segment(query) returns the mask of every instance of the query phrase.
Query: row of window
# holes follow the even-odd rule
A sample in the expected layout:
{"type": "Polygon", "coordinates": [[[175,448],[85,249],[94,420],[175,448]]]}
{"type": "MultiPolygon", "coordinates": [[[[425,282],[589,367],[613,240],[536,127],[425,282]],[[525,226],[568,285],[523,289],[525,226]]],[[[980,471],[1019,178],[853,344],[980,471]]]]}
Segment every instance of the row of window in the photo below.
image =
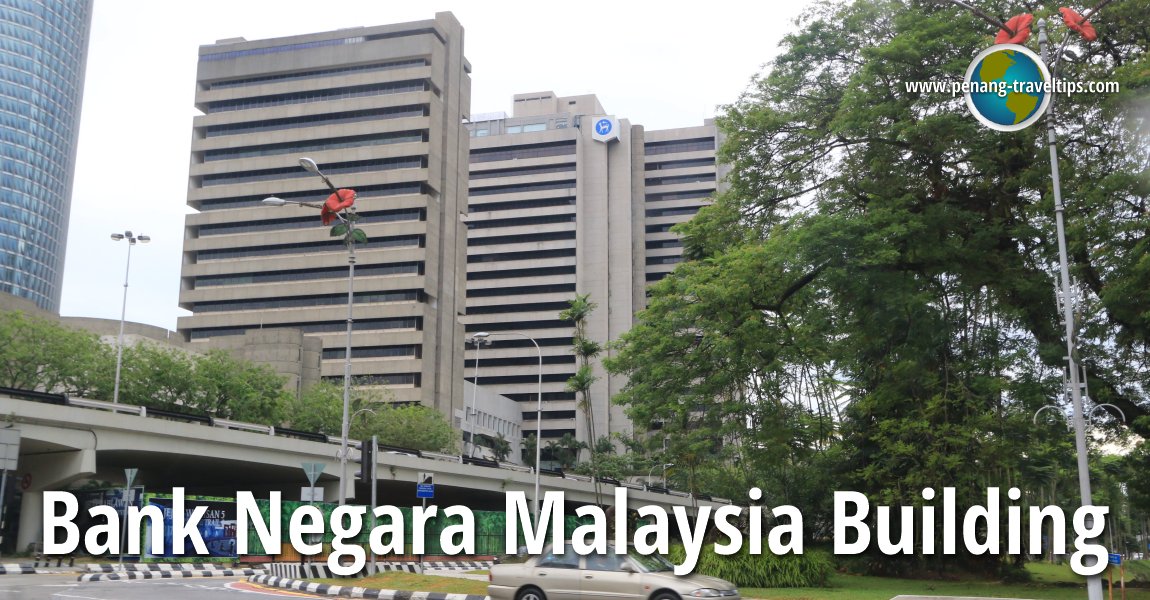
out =
{"type": "MultiPolygon", "coordinates": [[[[294,328],[308,334],[346,332],[347,322],[344,318],[337,321],[333,321],[298,323],[280,323],[221,328],[204,328],[193,331],[193,339],[206,339],[213,336],[242,335],[247,331],[260,329],[264,327],[285,328],[294,328]]],[[[417,331],[422,329],[422,318],[404,317],[389,319],[371,319],[357,320],[353,322],[353,332],[409,330],[417,331]]]]}
{"type": "Polygon", "coordinates": [[[472,181],[481,179],[526,176],[553,173],[576,171],[576,167],[575,163],[563,163],[554,165],[543,165],[524,167],[499,169],[471,172],[469,177],[472,181]]]}
{"type": "MultiPolygon", "coordinates": [[[[354,385],[359,386],[380,386],[403,387],[413,387],[417,388],[421,387],[421,373],[399,373],[397,374],[389,374],[356,376],[353,381],[354,385]]],[[[326,382],[340,384],[343,380],[342,376],[326,376],[321,379],[326,382]]]]}
{"type": "MultiPolygon", "coordinates": [[[[543,392],[542,397],[543,402],[560,401],[568,401],[576,399],[575,392],[565,391],[560,392],[543,392]]],[[[537,393],[509,393],[502,395],[519,403],[538,402],[539,397],[537,393]]],[[[534,419],[535,411],[523,412],[525,420],[530,413],[532,421],[534,419]]],[[[549,411],[544,411],[545,416],[549,411]]]]}
{"type": "Polygon", "coordinates": [[[495,219],[490,219],[472,222],[467,223],[468,229],[481,229],[537,225],[561,223],[575,223],[576,217],[574,214],[561,214],[557,215],[542,215],[526,217],[495,219]]]}
{"type": "MultiPolygon", "coordinates": [[[[347,293],[288,297],[260,298],[253,299],[197,302],[187,307],[197,312],[219,312],[331,306],[347,304],[347,293]]],[[[385,292],[355,292],[353,302],[357,305],[387,303],[412,302],[426,302],[426,294],[421,290],[401,290],[385,292]]],[[[356,321],[357,328],[361,321],[356,321]]],[[[346,324],[345,320],[339,322],[346,324]]]]}
{"type": "Polygon", "coordinates": [[[484,237],[474,237],[468,239],[468,247],[488,245],[496,245],[514,243],[527,243],[570,240],[575,239],[577,233],[573,230],[564,230],[560,231],[484,237]]]}
{"type": "Polygon", "coordinates": [[[682,240],[675,238],[677,239],[657,240],[646,241],[645,245],[646,249],[654,249],[677,248],[682,247],[682,240]]]}
{"type": "Polygon", "coordinates": [[[535,294],[572,293],[576,291],[576,287],[574,283],[564,283],[560,284],[548,284],[506,287],[471,289],[467,290],[467,297],[472,298],[506,296],[521,296],[535,294]]]}
{"type": "MultiPolygon", "coordinates": [[[[421,345],[417,344],[405,345],[375,346],[353,347],[351,353],[351,358],[421,358],[421,345]]],[[[346,347],[323,349],[322,358],[328,360],[343,359],[346,354],[346,347]]]]}
{"type": "Polygon", "coordinates": [[[333,89],[305,91],[246,98],[208,102],[204,112],[210,114],[240,110],[256,109],[319,102],[346,100],[356,98],[431,90],[430,83],[424,79],[364,85],[333,89]]]}
{"type": "Polygon", "coordinates": [[[675,216],[695,215],[702,206],[688,206],[686,207],[679,207],[660,209],[649,209],[645,211],[647,218],[653,218],[675,216]]]}
{"type": "Polygon", "coordinates": [[[517,210],[567,206],[574,206],[576,202],[575,196],[568,196],[566,197],[533,199],[512,201],[484,203],[473,203],[469,205],[469,209],[473,212],[488,212],[508,210],[517,210]]]}
{"type": "Polygon", "coordinates": [[[284,143],[221,149],[205,151],[202,156],[204,162],[290,154],[306,154],[331,150],[367,147],[401,143],[424,142],[428,141],[428,130],[415,130],[346,137],[332,140],[310,140],[284,143]]]}
{"type": "Polygon", "coordinates": [[[473,197],[498,194],[507,194],[537,192],[550,190],[569,189],[573,190],[577,183],[573,180],[569,180],[534,183],[528,183],[501,185],[479,188],[471,188],[469,191],[469,196],[473,197]]]}
{"type": "Polygon", "coordinates": [[[715,157],[708,157],[706,158],[675,160],[658,162],[647,162],[644,169],[648,171],[659,170],[664,170],[695,167],[712,166],[715,164],[715,157]]]}
{"type": "Polygon", "coordinates": [[[414,67],[429,66],[429,61],[425,59],[411,59],[398,61],[325,69],[304,71],[238,79],[225,80],[213,82],[208,85],[209,90],[234,88],[268,83],[290,81],[323,77],[382,71],[414,67]]]}
{"type": "MultiPolygon", "coordinates": [[[[193,281],[196,289],[208,287],[268,283],[295,282],[299,281],[341,278],[347,277],[347,268],[314,268],[267,272],[231,274],[195,277],[193,281]]],[[[422,275],[424,267],[423,261],[414,261],[379,265],[361,265],[356,267],[356,276],[365,276],[422,275]]]]}
{"type": "Polygon", "coordinates": [[[474,315],[485,314],[499,314],[523,312],[563,311],[570,307],[570,302],[565,300],[556,302],[545,302],[506,304],[487,306],[474,306],[468,307],[467,312],[474,315]]]}
{"type": "Polygon", "coordinates": [[[474,149],[470,151],[470,163],[488,162],[571,155],[576,153],[575,140],[566,140],[568,141],[517,146],[510,148],[501,147],[474,149]]]}
{"type": "MultiPolygon", "coordinates": [[[[284,244],[261,246],[206,250],[201,250],[196,253],[196,262],[202,262],[207,261],[266,256],[291,255],[315,252],[347,252],[342,244],[337,244],[332,240],[317,242],[284,244]]],[[[421,235],[407,235],[405,236],[391,236],[372,239],[365,243],[357,244],[357,249],[363,250],[389,248],[424,248],[425,236],[421,235]]]]}
{"type": "Polygon", "coordinates": [[[569,266],[543,267],[519,269],[507,269],[495,271],[479,271],[467,273],[467,280],[481,280],[510,278],[533,277],[539,277],[553,275],[574,275],[577,268],[573,265],[569,266]]]}
{"type": "Polygon", "coordinates": [[[644,144],[644,152],[646,156],[696,151],[715,151],[714,138],[694,138],[696,139],[663,141],[657,142],[649,142],[644,144]]]}
{"type": "Polygon", "coordinates": [[[468,263],[482,263],[512,261],[531,260],[538,260],[550,258],[573,257],[577,254],[575,248],[559,248],[557,249],[538,250],[468,255],[467,260],[468,263]]]}
{"type": "MultiPolygon", "coordinates": [[[[525,366],[538,365],[540,360],[537,355],[516,357],[498,358],[493,358],[483,355],[480,360],[481,367],[525,366]]],[[[546,355],[542,356],[544,365],[563,365],[574,364],[578,358],[572,354],[564,354],[560,355],[546,355]]],[[[474,370],[475,359],[465,361],[465,370],[470,371],[474,370]]],[[[481,385],[487,381],[488,377],[481,374],[481,385]]]]}
{"type": "Polygon", "coordinates": [[[647,186],[665,185],[669,185],[704,182],[713,183],[715,180],[715,174],[694,174],[690,175],[674,176],[656,178],[648,178],[644,181],[647,186]]]}
{"type": "MultiPolygon", "coordinates": [[[[412,194],[430,194],[430,189],[425,182],[414,181],[385,184],[360,186],[356,188],[357,196],[357,202],[370,198],[412,194]]],[[[197,207],[201,212],[215,210],[237,208],[249,208],[261,206],[262,197],[242,196],[235,196],[200,200],[197,207]]],[[[276,194],[282,199],[288,200],[315,201],[324,197],[329,191],[306,190],[298,192],[285,192],[276,194]]]]}
{"type": "MultiPolygon", "coordinates": [[[[202,187],[248,183],[263,181],[310,177],[314,175],[296,166],[290,167],[233,173],[205,175],[200,178],[202,187]]],[[[345,163],[338,168],[331,168],[325,167],[325,171],[329,176],[338,173],[355,173],[427,167],[427,155],[400,157],[345,163]]]]}
{"type": "MultiPolygon", "coordinates": [[[[291,218],[273,219],[256,222],[249,222],[245,221],[205,225],[199,227],[197,233],[200,237],[215,235],[246,233],[317,227],[315,215],[309,215],[291,218]]],[[[361,222],[369,220],[379,222],[425,221],[426,217],[426,210],[417,208],[376,211],[364,211],[359,213],[361,222]]]]}
{"type": "Polygon", "coordinates": [[[202,129],[205,138],[312,127],[328,126],[358,122],[411,117],[429,116],[429,106],[425,104],[410,105],[304,116],[208,126],[202,129]]]}

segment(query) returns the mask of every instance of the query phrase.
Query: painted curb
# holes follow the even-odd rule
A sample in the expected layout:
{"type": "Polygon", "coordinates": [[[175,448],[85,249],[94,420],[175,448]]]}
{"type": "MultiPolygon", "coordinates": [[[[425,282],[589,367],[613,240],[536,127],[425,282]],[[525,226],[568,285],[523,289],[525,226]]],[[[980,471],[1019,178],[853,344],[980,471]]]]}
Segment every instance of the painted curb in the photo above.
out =
{"type": "Polygon", "coordinates": [[[33,574],[53,574],[74,573],[76,569],[61,569],[39,568],[27,565],[13,564],[4,564],[0,566],[0,575],[33,574]]]}
{"type": "Polygon", "coordinates": [[[226,570],[179,571],[132,571],[120,573],[90,573],[79,576],[78,581],[84,582],[106,580],[162,579],[173,578],[202,577],[260,576],[263,570],[253,569],[228,569],[226,570]]]}
{"type": "Polygon", "coordinates": [[[287,579],[268,575],[255,575],[248,578],[249,582],[288,589],[348,598],[364,598],[384,600],[488,600],[488,596],[480,595],[458,594],[388,590],[341,585],[315,583],[302,580],[287,579]]]}
{"type": "Polygon", "coordinates": [[[234,570],[238,568],[218,563],[127,563],[123,564],[111,563],[90,563],[83,566],[87,572],[100,573],[115,573],[129,571],[150,571],[154,572],[173,571],[207,571],[234,570]]]}

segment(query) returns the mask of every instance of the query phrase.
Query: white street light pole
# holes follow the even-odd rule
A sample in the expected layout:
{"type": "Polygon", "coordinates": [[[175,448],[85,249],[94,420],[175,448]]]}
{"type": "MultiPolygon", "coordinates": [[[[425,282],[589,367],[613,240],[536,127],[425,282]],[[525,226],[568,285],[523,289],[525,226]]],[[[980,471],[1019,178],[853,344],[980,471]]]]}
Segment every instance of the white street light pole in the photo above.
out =
{"type": "Polygon", "coordinates": [[[536,419],[537,425],[535,443],[535,466],[533,508],[535,522],[539,523],[539,508],[541,449],[542,395],[543,363],[543,358],[540,346],[535,339],[522,332],[507,331],[494,333],[480,332],[473,335],[477,337],[487,337],[493,335],[511,335],[520,337],[531,341],[536,349],[538,357],[538,382],[536,419]]]}
{"type": "MultiPolygon", "coordinates": [[[[666,488],[666,469],[674,466],[674,463],[666,463],[662,464],[663,476],[663,484],[666,488]]],[[[659,465],[653,465],[649,471],[647,481],[647,487],[650,488],[650,480],[652,476],[653,471],[657,468],[659,468],[659,465]]]]}
{"type": "MultiPolygon", "coordinates": [[[[478,332],[467,341],[472,342],[476,345],[476,358],[471,409],[475,410],[477,403],[477,398],[479,382],[479,366],[480,350],[483,345],[491,345],[491,341],[488,338],[489,334],[485,332],[478,332]]],[[[467,456],[474,456],[475,440],[475,431],[472,427],[469,444],[465,446],[465,451],[469,448],[467,452],[467,456]]],[[[461,430],[465,435],[467,432],[467,426],[469,423],[469,412],[465,401],[461,430]]],[[[463,463],[463,455],[461,455],[460,462],[463,463]]]]}
{"type": "MultiPolygon", "coordinates": [[[[341,433],[339,492],[338,504],[341,506],[345,504],[347,490],[347,465],[348,451],[352,336],[353,331],[354,283],[356,257],[355,252],[355,241],[348,236],[346,244],[348,252],[348,285],[346,341],[344,363],[341,433]]],[[[340,192],[312,159],[305,157],[299,159],[299,165],[304,169],[320,177],[337,198],[340,192]]],[[[324,205],[270,197],[263,200],[264,204],[282,206],[288,204],[324,209],[324,205]]],[[[349,229],[354,228],[354,215],[350,219],[344,215],[344,210],[354,213],[356,207],[352,206],[334,214],[339,220],[348,225],[349,229]]]]}
{"type": "MultiPolygon", "coordinates": [[[[1088,463],[1088,450],[1085,437],[1085,422],[1079,366],[1077,361],[1076,336],[1074,317],[1074,308],[1069,271],[1067,246],[1064,222],[1064,206],[1061,194],[1055,118],[1056,95],[1051,100],[1046,117],[1047,139],[1050,157],[1057,240],[1059,255],[1063,318],[1065,325],[1069,382],[1072,405],[1080,493],[1082,506],[1093,506],[1088,463]]],[[[1103,600],[1101,575],[1087,577],[1088,600],[1103,600]]],[[[1043,62],[1049,65],[1047,49],[1049,40],[1047,35],[1045,18],[1038,21],[1040,50],[1043,62]]],[[[1051,70],[1051,80],[1056,78],[1056,64],[1051,70]]],[[[1060,59],[1060,55],[1055,57],[1056,63],[1060,59]]]]}
{"type": "Polygon", "coordinates": [[[145,235],[134,236],[130,230],[123,233],[111,233],[111,240],[116,241],[128,240],[128,248],[125,272],[122,308],[119,331],[117,342],[117,356],[114,380],[113,403],[118,403],[122,362],[123,343],[126,315],[126,306],[129,281],[131,248],[138,243],[143,244],[150,242],[150,237],[145,235]]]}

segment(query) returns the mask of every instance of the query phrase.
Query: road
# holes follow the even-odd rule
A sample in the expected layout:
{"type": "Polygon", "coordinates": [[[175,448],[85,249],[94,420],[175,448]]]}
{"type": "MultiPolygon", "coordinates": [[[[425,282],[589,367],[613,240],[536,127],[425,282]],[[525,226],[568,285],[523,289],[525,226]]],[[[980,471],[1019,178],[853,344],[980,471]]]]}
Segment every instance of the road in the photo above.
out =
{"type": "Polygon", "coordinates": [[[321,596],[300,592],[271,588],[248,583],[245,577],[200,577],[176,579],[77,582],[77,574],[40,574],[36,575],[0,575],[0,600],[153,600],[160,598],[167,600],[214,600],[218,599],[245,600],[300,598],[316,598],[321,596]]]}

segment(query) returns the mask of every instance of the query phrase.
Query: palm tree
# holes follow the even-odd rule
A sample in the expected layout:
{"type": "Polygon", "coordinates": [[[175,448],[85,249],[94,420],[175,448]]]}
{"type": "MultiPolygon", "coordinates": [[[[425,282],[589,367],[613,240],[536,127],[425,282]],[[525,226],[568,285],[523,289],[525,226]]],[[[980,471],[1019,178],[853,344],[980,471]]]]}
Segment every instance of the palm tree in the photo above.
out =
{"type": "Polygon", "coordinates": [[[502,433],[499,433],[496,438],[490,440],[491,442],[491,448],[496,460],[500,462],[506,461],[512,450],[511,443],[506,439],[502,433]]]}
{"type": "Polygon", "coordinates": [[[595,433],[594,413],[591,402],[591,387],[597,379],[593,372],[591,360],[601,352],[602,348],[601,344],[588,338],[586,332],[588,315],[598,306],[589,300],[589,294],[579,294],[569,302],[569,308],[559,314],[560,319],[570,321],[574,323],[573,352],[579,358],[579,369],[567,382],[567,389],[576,393],[578,397],[577,406],[583,413],[587,429],[587,443],[583,446],[588,449],[595,484],[597,504],[602,505],[598,476],[595,448],[589,445],[596,440],[595,433]]]}

